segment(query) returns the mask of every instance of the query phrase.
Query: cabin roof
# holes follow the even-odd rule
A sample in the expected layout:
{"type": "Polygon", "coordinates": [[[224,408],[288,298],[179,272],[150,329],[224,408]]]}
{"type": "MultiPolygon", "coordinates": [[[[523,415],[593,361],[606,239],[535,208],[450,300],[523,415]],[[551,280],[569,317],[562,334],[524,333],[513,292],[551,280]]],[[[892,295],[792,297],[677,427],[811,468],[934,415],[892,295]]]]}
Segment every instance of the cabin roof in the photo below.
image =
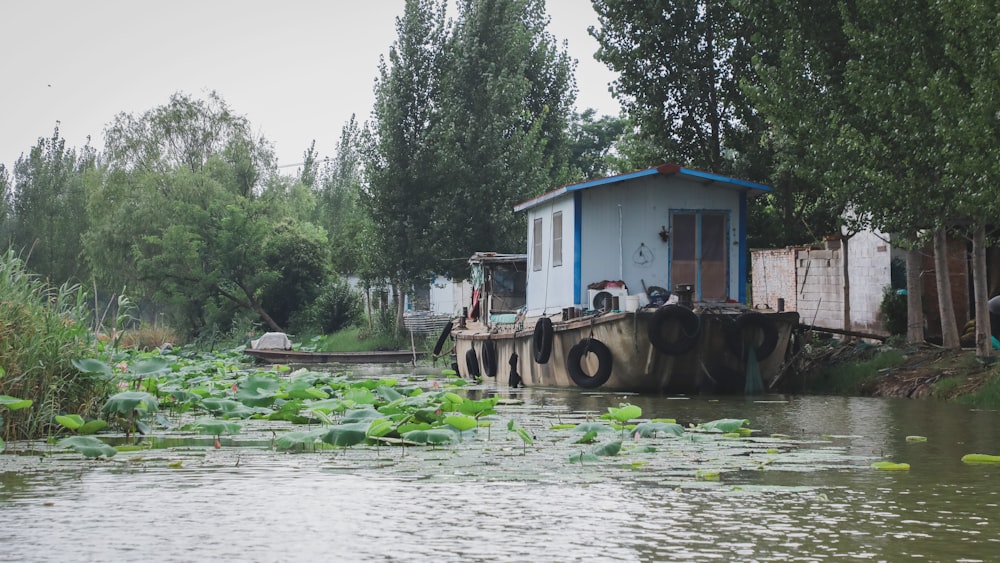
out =
{"type": "Polygon", "coordinates": [[[508,254],[493,252],[475,252],[468,262],[471,264],[482,263],[526,263],[527,259],[527,254],[508,254]]]}
{"type": "Polygon", "coordinates": [[[554,199],[568,193],[600,186],[622,183],[645,176],[662,175],[666,176],[677,175],[694,179],[706,185],[719,184],[727,187],[748,191],[752,196],[770,192],[771,188],[765,185],[706,172],[698,171],[671,164],[665,164],[659,166],[624,174],[586,181],[561,187],[519,204],[514,207],[514,211],[523,211],[554,199]]]}

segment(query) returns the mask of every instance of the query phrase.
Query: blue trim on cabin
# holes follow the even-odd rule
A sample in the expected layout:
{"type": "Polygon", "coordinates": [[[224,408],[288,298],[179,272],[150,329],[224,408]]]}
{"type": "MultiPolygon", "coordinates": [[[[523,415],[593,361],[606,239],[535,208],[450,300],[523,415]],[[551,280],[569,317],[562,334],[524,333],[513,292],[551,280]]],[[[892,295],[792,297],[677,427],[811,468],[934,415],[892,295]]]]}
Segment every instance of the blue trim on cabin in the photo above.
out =
{"type": "Polygon", "coordinates": [[[582,193],[578,192],[573,194],[574,200],[573,204],[574,214],[574,282],[574,304],[578,304],[583,303],[582,289],[582,193]]]}
{"type": "Polygon", "coordinates": [[[760,193],[767,193],[771,191],[770,187],[765,185],[715,174],[685,168],[675,165],[666,164],[660,166],[620,175],[602,178],[562,187],[516,205],[513,211],[518,212],[534,207],[570,192],[574,192],[598,186],[624,182],[638,178],[660,174],[667,176],[675,174],[731,185],[730,186],[760,193]]]}
{"type": "Polygon", "coordinates": [[[740,194],[739,203],[739,228],[738,232],[739,240],[738,250],[740,254],[738,258],[738,274],[737,278],[738,288],[738,301],[743,304],[747,304],[747,295],[746,288],[748,277],[747,216],[748,216],[748,200],[746,192],[740,194]]]}

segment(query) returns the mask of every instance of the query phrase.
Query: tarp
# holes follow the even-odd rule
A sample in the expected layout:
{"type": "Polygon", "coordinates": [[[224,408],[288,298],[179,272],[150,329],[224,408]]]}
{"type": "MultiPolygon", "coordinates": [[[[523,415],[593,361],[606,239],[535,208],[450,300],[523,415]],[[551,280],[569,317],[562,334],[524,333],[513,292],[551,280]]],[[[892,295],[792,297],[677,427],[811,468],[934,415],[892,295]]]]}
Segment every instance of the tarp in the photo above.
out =
{"type": "Polygon", "coordinates": [[[292,347],[292,343],[286,334],[282,332],[269,332],[262,335],[261,337],[251,341],[251,349],[269,349],[290,350],[292,347]]]}

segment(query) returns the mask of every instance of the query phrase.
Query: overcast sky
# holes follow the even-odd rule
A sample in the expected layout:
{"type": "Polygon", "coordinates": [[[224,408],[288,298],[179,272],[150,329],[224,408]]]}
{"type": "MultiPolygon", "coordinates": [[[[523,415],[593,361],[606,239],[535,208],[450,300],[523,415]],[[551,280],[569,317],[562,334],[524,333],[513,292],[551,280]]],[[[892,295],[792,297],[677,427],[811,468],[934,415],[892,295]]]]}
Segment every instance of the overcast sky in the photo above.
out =
{"type": "MultiPolygon", "coordinates": [[[[92,146],[102,147],[104,127],[120,112],[138,114],[167,103],[171,94],[181,91],[200,98],[215,89],[236,113],[247,116],[254,128],[274,144],[281,165],[301,163],[303,152],[315,138],[320,156],[333,156],[341,129],[353,112],[362,123],[370,117],[378,61],[396,39],[395,20],[403,11],[404,0],[91,0],[20,0],[4,4],[0,39],[0,61],[5,79],[0,87],[0,159],[10,169],[21,154],[28,153],[40,137],[50,137],[58,120],[61,135],[71,147],[83,147],[90,135],[92,146]]],[[[578,109],[593,107],[601,114],[618,115],[618,105],[607,92],[614,75],[592,57],[598,45],[587,33],[587,27],[598,23],[589,0],[547,0],[552,35],[568,42],[570,55],[577,59],[578,109]]]]}

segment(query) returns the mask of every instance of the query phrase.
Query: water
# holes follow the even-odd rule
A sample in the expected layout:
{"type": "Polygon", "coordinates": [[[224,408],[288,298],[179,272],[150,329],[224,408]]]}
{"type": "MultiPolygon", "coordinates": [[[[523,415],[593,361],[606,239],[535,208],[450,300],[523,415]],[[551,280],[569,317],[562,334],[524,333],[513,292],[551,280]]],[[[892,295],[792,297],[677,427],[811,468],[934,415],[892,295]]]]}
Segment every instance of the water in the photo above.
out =
{"type": "Polygon", "coordinates": [[[196,560],[257,561],[329,560],[334,561],[898,561],[916,558],[931,561],[991,561],[1000,548],[1000,466],[962,464],[965,453],[1000,453],[1000,415],[941,403],[859,398],[797,397],[672,399],[562,390],[503,391],[515,401],[500,409],[498,420],[514,419],[537,438],[530,447],[499,426],[469,443],[441,448],[369,448],[290,454],[269,450],[267,427],[225,439],[219,451],[203,439],[195,445],[120,454],[109,461],[81,461],[77,455],[0,455],[0,561],[192,561],[196,560]],[[622,455],[598,464],[567,463],[566,452],[574,448],[545,430],[556,422],[579,422],[623,401],[642,406],[644,418],[671,417],[684,425],[722,418],[748,418],[762,439],[752,447],[737,439],[721,460],[717,445],[657,438],[656,453],[622,455]],[[874,471],[870,462],[888,459],[912,464],[909,472],[874,471]],[[719,482],[695,480],[692,467],[724,466],[719,482]],[[775,448],[783,449],[778,462],[765,461],[775,448]],[[910,434],[928,437],[925,443],[906,442],[910,434]],[[777,432],[788,438],[765,438],[777,432]]]}

